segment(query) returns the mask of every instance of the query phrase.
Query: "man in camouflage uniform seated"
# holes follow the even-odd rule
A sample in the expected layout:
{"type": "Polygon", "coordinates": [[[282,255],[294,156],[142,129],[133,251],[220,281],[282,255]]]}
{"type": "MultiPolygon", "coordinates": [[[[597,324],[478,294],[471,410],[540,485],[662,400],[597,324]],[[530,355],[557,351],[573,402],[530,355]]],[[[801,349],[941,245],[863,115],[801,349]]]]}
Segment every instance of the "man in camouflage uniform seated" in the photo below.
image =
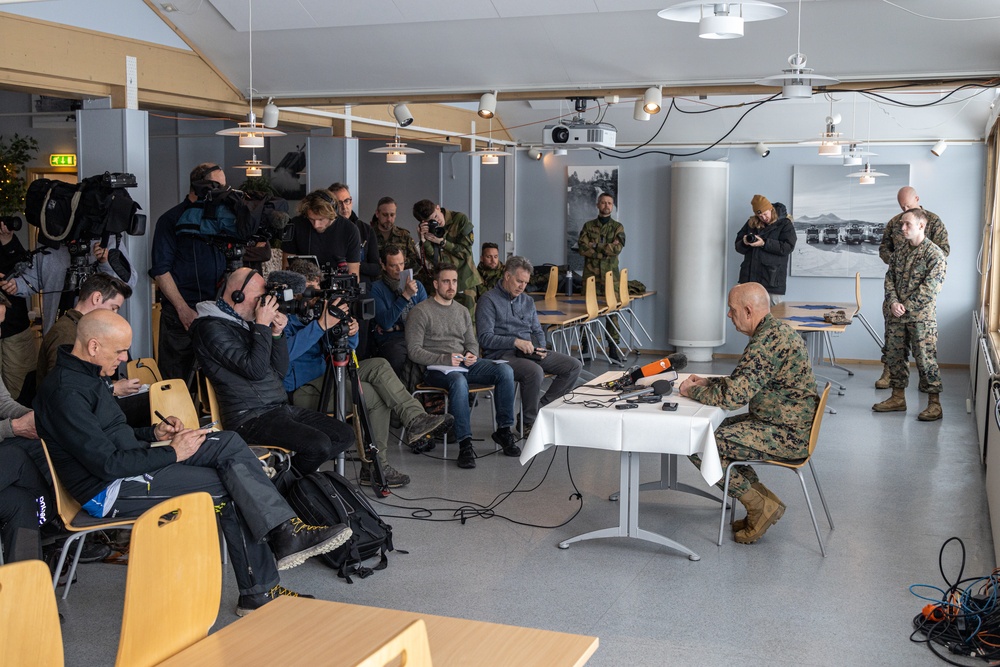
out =
{"type": "Polygon", "coordinates": [[[421,267],[419,253],[415,241],[409,231],[395,225],[397,206],[393,198],[387,196],[381,198],[378,202],[376,211],[371,223],[376,231],[379,258],[382,257],[384,249],[391,244],[403,249],[405,261],[405,268],[413,269],[416,275],[421,267]]]}
{"type": "Polygon", "coordinates": [[[442,264],[450,264],[456,266],[458,273],[458,281],[457,292],[453,300],[466,307],[469,311],[471,319],[475,322],[475,310],[476,288],[482,282],[473,258],[474,226],[466,214],[445,209],[430,200],[425,199],[415,203],[412,212],[419,225],[418,229],[425,260],[425,271],[432,276],[437,265],[442,264]],[[430,233],[430,226],[435,226],[436,233],[430,233]]]}
{"type": "MultiPolygon", "coordinates": [[[[728,296],[728,315],[737,330],[751,337],[731,376],[705,378],[692,374],[679,387],[680,394],[706,404],[733,411],[749,403],[748,414],[726,418],[714,433],[723,469],[733,460],[752,460],[761,459],[794,460],[807,456],[810,431],[818,404],[815,379],[806,347],[801,337],[785,323],[770,314],[769,295],[760,283],[745,283],[733,287],[728,296]]],[[[784,503],[760,482],[751,466],[737,466],[731,472],[729,495],[739,500],[747,510],[747,518],[733,523],[736,542],[747,544],[754,542],[781,517],[785,509],[784,503]]],[[[690,459],[700,468],[700,457],[693,455],[690,459]]]]}
{"type": "MultiPolygon", "coordinates": [[[[605,287],[605,275],[608,270],[613,272],[615,284],[618,284],[620,271],[618,258],[624,247],[626,239],[623,225],[611,217],[615,206],[614,196],[603,192],[597,199],[598,217],[583,224],[579,237],[578,244],[578,252],[584,259],[583,279],[585,283],[589,276],[595,276],[597,295],[604,295],[605,287]]],[[[617,315],[612,315],[608,317],[610,325],[609,334],[616,343],[619,339],[619,327],[617,315]]],[[[621,361],[621,357],[616,347],[611,344],[607,354],[613,359],[621,361]]]]}
{"type": "Polygon", "coordinates": [[[872,409],[877,412],[906,411],[905,390],[909,380],[908,351],[912,351],[919,374],[919,390],[928,394],[928,406],[917,416],[920,421],[934,421],[942,418],[942,412],[939,399],[942,386],[936,355],[937,349],[936,295],[940,291],[946,272],[945,251],[926,236],[927,213],[918,207],[902,213],[901,230],[906,242],[894,249],[885,279],[885,303],[889,305],[886,320],[885,354],[890,372],[891,397],[874,405],[872,409]]]}
{"type": "Polygon", "coordinates": [[[495,286],[500,280],[503,274],[505,268],[504,264],[500,262],[498,244],[490,242],[486,242],[482,244],[481,259],[477,267],[477,269],[483,282],[476,287],[477,295],[477,299],[495,286]]]}
{"type": "MultiPolygon", "coordinates": [[[[939,216],[921,207],[919,203],[920,199],[913,187],[905,186],[898,191],[897,200],[902,212],[891,219],[885,226],[879,249],[879,256],[886,265],[890,265],[894,251],[907,243],[902,233],[901,220],[904,211],[917,208],[922,209],[927,218],[925,236],[942,250],[944,257],[949,256],[950,248],[947,231],[939,216]]],[[[877,389],[890,389],[890,372],[885,350],[883,346],[881,359],[883,366],[882,376],[874,383],[877,389]]],[[[883,316],[887,326],[892,316],[889,310],[890,304],[883,301],[883,316]]],[[[886,338],[888,333],[886,328],[886,338]]]]}

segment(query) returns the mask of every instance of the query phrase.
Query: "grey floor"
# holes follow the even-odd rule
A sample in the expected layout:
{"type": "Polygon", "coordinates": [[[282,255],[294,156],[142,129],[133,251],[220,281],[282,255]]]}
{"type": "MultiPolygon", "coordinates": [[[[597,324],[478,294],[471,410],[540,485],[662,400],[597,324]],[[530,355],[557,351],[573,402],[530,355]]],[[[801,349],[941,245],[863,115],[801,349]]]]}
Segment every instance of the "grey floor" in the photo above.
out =
{"type": "MultiPolygon", "coordinates": [[[[833,532],[819,515],[828,556],[822,559],[795,474],[765,468],[761,477],[789,506],[783,518],[756,545],[716,544],[719,504],[676,491],[648,491],[641,495],[640,526],[679,540],[702,555],[699,563],[657,545],[621,538],[584,542],[562,551],[555,546],[563,538],[617,523],[618,506],[606,499],[617,488],[619,467],[616,453],[577,449],[558,448],[538,457],[527,472],[512,458],[485,455],[474,471],[392,447],[389,461],[414,480],[380,507],[394,529],[396,546],[409,554],[392,553],[389,568],[350,586],[319,563],[310,562],[283,575],[285,586],[326,599],[599,636],[600,646],[589,665],[941,665],[926,647],[910,642],[911,620],[924,604],[907,590],[912,583],[943,584],[938,568],[939,548],[948,537],[960,536],[967,550],[964,577],[988,575],[995,561],[974,420],[965,411],[968,371],[945,370],[944,421],[927,424],[916,421],[918,395],[911,385],[909,412],[875,415],[869,408],[876,399],[877,366],[853,366],[854,378],[832,370],[847,386],[846,396],[831,395],[830,404],[839,414],[825,416],[815,462],[837,525],[833,532]],[[458,521],[461,507],[488,505],[520,482],[519,491],[494,508],[496,516],[458,521]],[[568,471],[583,495],[583,508],[569,524],[554,529],[522,524],[563,524],[578,509],[568,471]],[[424,507],[434,511],[430,520],[416,520],[424,507]]],[[[126,570],[122,565],[82,565],[69,600],[60,604],[67,665],[113,665],[116,651],[126,570]]],[[[236,594],[232,573],[227,569],[217,629],[234,621],[236,594]]],[[[474,414],[475,436],[489,440],[488,407],[474,414]]],[[[660,472],[656,456],[642,457],[642,479],[655,480],[660,472]]],[[[705,487],[694,467],[681,460],[680,481],[705,487]]],[[[732,362],[690,365],[695,372],[729,372],[732,362]]],[[[958,577],[958,549],[948,551],[944,566],[950,578],[958,577]]],[[[308,636],[275,637],[275,665],[281,665],[281,642],[308,641],[308,636]]],[[[336,627],[330,633],[364,633],[364,627],[336,627]]],[[[477,444],[482,456],[493,451],[492,441],[477,444]]]]}

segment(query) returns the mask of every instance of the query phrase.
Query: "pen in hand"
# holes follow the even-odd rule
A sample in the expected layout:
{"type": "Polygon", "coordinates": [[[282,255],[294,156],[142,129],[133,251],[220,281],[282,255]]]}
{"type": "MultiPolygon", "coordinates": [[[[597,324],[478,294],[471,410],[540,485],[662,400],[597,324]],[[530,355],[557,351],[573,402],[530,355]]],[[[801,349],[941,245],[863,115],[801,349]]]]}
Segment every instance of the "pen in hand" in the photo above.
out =
{"type": "Polygon", "coordinates": [[[158,410],[154,410],[154,413],[156,417],[160,419],[162,423],[169,425],[169,422],[168,422],[166,417],[159,412],[158,410]]]}

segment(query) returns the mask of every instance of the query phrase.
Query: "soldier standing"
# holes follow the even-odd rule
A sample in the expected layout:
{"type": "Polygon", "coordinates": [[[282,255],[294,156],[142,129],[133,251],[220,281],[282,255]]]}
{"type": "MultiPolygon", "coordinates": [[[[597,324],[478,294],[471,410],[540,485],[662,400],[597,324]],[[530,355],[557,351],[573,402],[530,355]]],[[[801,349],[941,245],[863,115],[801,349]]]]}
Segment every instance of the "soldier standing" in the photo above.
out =
{"type": "MultiPolygon", "coordinates": [[[[947,231],[939,216],[921,207],[919,203],[920,199],[914,188],[907,186],[898,190],[897,200],[902,212],[913,209],[922,209],[927,218],[927,223],[925,231],[926,237],[941,249],[945,257],[949,256],[950,248],[947,231]]],[[[890,220],[885,226],[879,250],[879,256],[886,265],[890,265],[892,256],[896,249],[906,245],[901,228],[901,220],[903,213],[901,212],[890,220]]],[[[883,348],[881,360],[883,364],[882,376],[875,383],[876,389],[886,389],[890,387],[888,362],[883,348]]],[[[886,337],[888,337],[888,323],[892,316],[889,312],[890,304],[883,302],[883,314],[886,325],[886,337]]]]}
{"type": "MultiPolygon", "coordinates": [[[[597,198],[598,217],[586,222],[583,226],[579,235],[578,252],[584,259],[583,280],[595,275],[597,295],[603,295],[605,288],[605,273],[609,270],[613,272],[616,285],[619,279],[619,268],[618,257],[624,248],[626,237],[623,225],[611,217],[615,204],[614,196],[605,192],[597,198]]],[[[612,324],[609,334],[616,343],[619,339],[617,316],[609,316],[609,320],[612,324]]],[[[616,345],[610,345],[608,355],[618,361],[622,360],[616,345]]]]}
{"type": "Polygon", "coordinates": [[[892,254],[885,280],[885,303],[889,305],[886,321],[885,355],[890,373],[891,397],[874,405],[872,409],[877,412],[906,411],[905,390],[909,380],[908,350],[913,354],[920,378],[919,390],[928,394],[928,406],[917,416],[920,421],[933,421],[943,418],[939,398],[942,387],[936,355],[937,349],[936,295],[940,291],[946,272],[945,251],[929,239],[925,232],[928,221],[927,213],[920,208],[913,208],[902,213],[900,229],[905,242],[897,246],[892,254]]]}
{"type": "Polygon", "coordinates": [[[457,268],[458,274],[457,292],[453,300],[464,306],[469,310],[472,321],[475,321],[476,286],[482,282],[473,258],[474,229],[472,223],[466,214],[445,209],[430,200],[425,199],[413,204],[413,215],[419,224],[419,232],[427,270],[432,275],[437,264],[452,264],[457,268]]]}
{"type": "Polygon", "coordinates": [[[397,212],[397,204],[393,198],[386,196],[378,200],[376,212],[373,217],[372,224],[376,231],[379,257],[382,256],[384,248],[389,245],[394,245],[404,250],[405,268],[409,268],[417,272],[421,267],[418,249],[414,240],[409,231],[394,224],[397,212]]]}

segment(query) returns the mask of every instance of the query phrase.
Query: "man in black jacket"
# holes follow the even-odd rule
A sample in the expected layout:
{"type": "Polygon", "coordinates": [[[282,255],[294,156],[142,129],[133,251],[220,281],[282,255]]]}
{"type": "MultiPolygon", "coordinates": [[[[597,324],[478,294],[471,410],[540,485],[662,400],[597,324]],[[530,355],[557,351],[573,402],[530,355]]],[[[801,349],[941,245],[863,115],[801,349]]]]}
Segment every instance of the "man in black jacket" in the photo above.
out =
{"type": "Polygon", "coordinates": [[[294,451],[293,464],[300,473],[309,474],[350,447],[355,441],[354,430],[342,422],[323,413],[290,405],[282,382],[289,369],[289,353],[283,332],[288,318],[278,310],[277,299],[265,293],[265,281],[259,273],[249,268],[240,268],[229,276],[221,297],[214,301],[204,301],[197,305],[198,316],[191,328],[194,347],[202,368],[214,386],[219,402],[224,427],[238,433],[248,442],[282,447],[294,451]]]}
{"type": "MultiPolygon", "coordinates": [[[[370,224],[359,218],[353,210],[353,198],[347,185],[336,181],[328,188],[338,205],[338,213],[352,222],[357,228],[361,245],[360,274],[359,279],[366,295],[371,293],[371,286],[379,277],[381,273],[378,242],[375,230],[370,224]]],[[[359,339],[356,351],[359,358],[364,359],[370,356],[369,342],[371,338],[372,321],[359,321],[359,339]]]]}
{"type": "Polygon", "coordinates": [[[350,537],[352,530],[341,524],[331,527],[310,526],[301,522],[267,477],[246,443],[237,434],[187,427],[176,417],[170,416],[153,427],[131,428],[104,378],[112,376],[126,359],[132,338],[131,326],[120,316],[104,309],[89,313],[80,320],[74,345],[61,347],[57,365],[41,385],[34,404],[38,434],[46,441],[56,474],[71,494],[93,517],[136,517],[163,499],[198,491],[208,492],[216,502],[240,594],[236,614],[243,616],[281,595],[298,595],[278,585],[278,571],[295,567],[311,557],[336,549],[350,537]],[[153,441],[163,442],[164,446],[150,446],[153,441]]]}
{"type": "Polygon", "coordinates": [[[736,235],[735,244],[736,251],[744,256],[740,269],[739,283],[760,283],[768,293],[772,305],[780,303],[786,290],[786,281],[788,270],[788,258],[794,249],[797,238],[794,226],[790,219],[784,216],[779,217],[775,208],[767,198],[757,193],[752,199],[751,205],[754,212],[736,235]]]}

